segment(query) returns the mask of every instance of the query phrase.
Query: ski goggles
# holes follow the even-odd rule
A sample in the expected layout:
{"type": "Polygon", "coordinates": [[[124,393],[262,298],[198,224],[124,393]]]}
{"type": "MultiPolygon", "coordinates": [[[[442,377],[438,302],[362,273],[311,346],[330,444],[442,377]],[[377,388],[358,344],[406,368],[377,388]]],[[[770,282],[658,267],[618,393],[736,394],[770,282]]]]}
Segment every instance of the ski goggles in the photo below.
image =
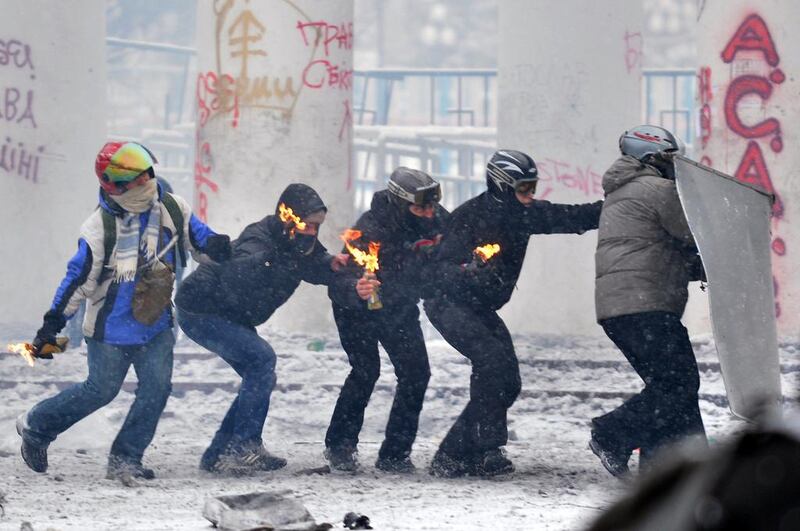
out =
{"type": "Polygon", "coordinates": [[[533,195],[535,192],[537,187],[538,179],[532,180],[524,180],[515,182],[514,191],[519,194],[526,195],[533,195]]]}
{"type": "Polygon", "coordinates": [[[412,192],[407,191],[392,181],[388,181],[387,186],[390,192],[417,206],[431,205],[440,201],[442,196],[440,183],[435,182],[425,186],[418,187],[412,192]]]}

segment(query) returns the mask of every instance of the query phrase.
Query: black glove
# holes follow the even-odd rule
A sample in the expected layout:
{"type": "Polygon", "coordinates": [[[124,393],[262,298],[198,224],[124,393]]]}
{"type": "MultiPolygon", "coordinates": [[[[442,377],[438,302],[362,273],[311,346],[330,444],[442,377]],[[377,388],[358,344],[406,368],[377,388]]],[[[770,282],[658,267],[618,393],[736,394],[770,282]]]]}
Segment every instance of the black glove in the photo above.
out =
{"type": "Polygon", "coordinates": [[[208,236],[204,253],[217,263],[220,263],[228,260],[231,256],[231,249],[230,238],[228,235],[220,234],[208,236]]]}
{"type": "Polygon", "coordinates": [[[44,359],[52,359],[52,353],[44,354],[41,352],[45,345],[56,345],[56,335],[62,330],[66,323],[65,317],[61,313],[51,310],[44,315],[42,327],[38,331],[32,343],[34,349],[33,356],[44,359]]]}

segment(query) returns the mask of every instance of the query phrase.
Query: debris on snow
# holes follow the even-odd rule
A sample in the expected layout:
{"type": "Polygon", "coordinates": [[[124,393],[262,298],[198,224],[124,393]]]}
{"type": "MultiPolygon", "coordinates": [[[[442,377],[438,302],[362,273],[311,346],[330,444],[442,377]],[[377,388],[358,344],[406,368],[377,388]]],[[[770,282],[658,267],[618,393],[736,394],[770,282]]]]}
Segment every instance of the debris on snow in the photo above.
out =
{"type": "Polygon", "coordinates": [[[277,531],[314,531],[328,529],[333,526],[323,524],[318,526],[314,519],[305,507],[297,501],[289,497],[292,491],[281,491],[279,492],[256,492],[240,495],[223,496],[207,499],[203,512],[203,516],[218,528],[224,531],[246,531],[256,529],[267,529],[277,531]]]}

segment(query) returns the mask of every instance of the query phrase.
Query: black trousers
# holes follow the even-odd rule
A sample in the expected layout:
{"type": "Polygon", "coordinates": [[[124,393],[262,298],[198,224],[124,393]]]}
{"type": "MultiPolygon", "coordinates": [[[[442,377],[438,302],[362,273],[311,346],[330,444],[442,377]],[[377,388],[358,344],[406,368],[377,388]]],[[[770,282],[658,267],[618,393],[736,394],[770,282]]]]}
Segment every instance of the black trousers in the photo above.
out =
{"type": "Polygon", "coordinates": [[[664,445],[690,435],[705,435],[698,402],[699,376],[697,365],[687,331],[676,314],[665,312],[648,312],[611,318],[600,322],[607,335],[622,352],[646,385],[642,391],[611,412],[593,419],[593,428],[597,436],[608,443],[626,451],[641,448],[643,456],[650,455],[664,445]]]}
{"type": "Polygon", "coordinates": [[[441,299],[426,301],[425,308],[429,318],[448,343],[471,361],[470,400],[440,445],[439,450],[457,459],[469,461],[488,451],[505,445],[508,439],[507,420],[507,411],[513,404],[521,390],[519,366],[510,334],[502,319],[493,310],[480,310],[441,299]]]}
{"type": "Polygon", "coordinates": [[[385,439],[379,452],[380,458],[400,458],[410,455],[417,431],[419,419],[430,374],[427,352],[419,321],[419,310],[415,304],[370,312],[348,310],[333,304],[334,314],[342,345],[349,359],[351,370],[341,389],[325,439],[326,448],[356,447],[364,418],[364,413],[380,373],[380,361],[378,342],[382,344],[394,367],[397,383],[394,399],[385,433],[385,439]]]}

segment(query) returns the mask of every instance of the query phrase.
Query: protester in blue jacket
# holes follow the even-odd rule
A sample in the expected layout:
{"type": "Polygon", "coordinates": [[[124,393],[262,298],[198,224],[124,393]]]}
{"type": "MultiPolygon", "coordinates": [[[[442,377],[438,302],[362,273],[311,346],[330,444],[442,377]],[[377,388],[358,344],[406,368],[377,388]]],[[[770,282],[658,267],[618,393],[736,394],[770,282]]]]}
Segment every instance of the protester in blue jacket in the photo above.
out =
{"type": "Polygon", "coordinates": [[[89,375],[85,381],[39,403],[17,419],[17,430],[22,438],[21,454],[26,464],[35,472],[45,472],[48,466],[47,449],[59,434],[115,398],[132,364],[138,377],[136,396],[124,423],[111,448],[108,463],[108,478],[154,478],[153,471],[142,466],[143,453],[151,441],[171,390],[174,336],[170,298],[177,255],[184,261],[185,249],[206,255],[213,260],[224,260],[231,254],[228,236],[217,235],[195,216],[184,199],[163,192],[157,183],[153,169],[156,159],[146,147],[134,142],[110,142],[103,147],[96,159],[95,170],[100,183],[99,206],[81,226],[77,252],[69,262],[66,274],[32,344],[33,356],[46,357],[47,347],[56,344],[56,337],[83,301],[87,301],[83,330],[87,342],[89,375]]]}

